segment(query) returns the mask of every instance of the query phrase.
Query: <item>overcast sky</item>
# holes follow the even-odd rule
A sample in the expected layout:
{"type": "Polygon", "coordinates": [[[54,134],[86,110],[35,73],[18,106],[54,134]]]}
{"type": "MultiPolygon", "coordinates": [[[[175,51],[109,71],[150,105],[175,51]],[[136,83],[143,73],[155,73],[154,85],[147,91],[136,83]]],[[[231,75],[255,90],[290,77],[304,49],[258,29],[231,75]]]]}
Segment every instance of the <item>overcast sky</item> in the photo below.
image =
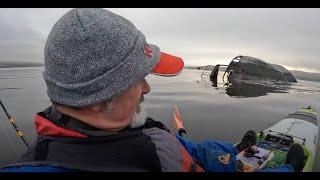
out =
{"type": "MultiPolygon", "coordinates": [[[[314,72],[320,72],[320,48],[319,44],[320,40],[320,9],[257,9],[108,9],[128,19],[134,23],[138,29],[144,33],[149,43],[157,44],[162,51],[177,55],[183,58],[186,65],[201,65],[216,64],[220,63],[227,64],[237,55],[247,55],[262,59],[270,63],[274,63],[282,65],[290,69],[295,69],[314,72]]],[[[14,61],[43,62],[43,49],[47,36],[54,24],[68,9],[0,9],[0,61],[14,61]]]]}

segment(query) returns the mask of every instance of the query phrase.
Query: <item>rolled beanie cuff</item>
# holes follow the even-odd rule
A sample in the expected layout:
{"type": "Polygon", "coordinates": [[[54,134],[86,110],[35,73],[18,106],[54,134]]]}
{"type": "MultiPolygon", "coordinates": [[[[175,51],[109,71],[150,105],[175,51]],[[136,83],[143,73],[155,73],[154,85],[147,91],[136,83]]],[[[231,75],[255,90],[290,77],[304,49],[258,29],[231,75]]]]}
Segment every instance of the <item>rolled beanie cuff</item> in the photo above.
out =
{"type": "Polygon", "coordinates": [[[153,51],[153,56],[149,59],[144,52],[145,38],[143,34],[139,33],[135,47],[132,53],[118,66],[93,80],[86,83],[74,84],[60,84],[59,82],[55,82],[44,74],[48,89],[47,92],[50,99],[54,102],[64,105],[74,107],[81,107],[98,103],[102,101],[110,99],[114,96],[118,96],[124,91],[137,82],[147,76],[159,61],[160,57],[160,51],[158,47],[154,45],[149,45],[153,51]]]}

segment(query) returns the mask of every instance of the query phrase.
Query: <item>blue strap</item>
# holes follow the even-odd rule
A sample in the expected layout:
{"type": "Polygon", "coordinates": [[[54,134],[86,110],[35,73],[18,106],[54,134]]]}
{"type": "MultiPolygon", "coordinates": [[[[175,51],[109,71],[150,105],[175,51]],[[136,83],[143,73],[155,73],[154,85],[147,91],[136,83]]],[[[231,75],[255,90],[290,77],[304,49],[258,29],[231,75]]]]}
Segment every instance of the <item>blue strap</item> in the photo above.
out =
{"type": "Polygon", "coordinates": [[[272,168],[268,168],[262,169],[256,172],[294,172],[294,169],[292,165],[290,164],[285,164],[285,165],[277,167],[272,168]]]}
{"type": "Polygon", "coordinates": [[[20,166],[18,167],[8,167],[0,169],[0,172],[79,172],[76,170],[68,169],[60,167],[46,166],[20,166]]]}

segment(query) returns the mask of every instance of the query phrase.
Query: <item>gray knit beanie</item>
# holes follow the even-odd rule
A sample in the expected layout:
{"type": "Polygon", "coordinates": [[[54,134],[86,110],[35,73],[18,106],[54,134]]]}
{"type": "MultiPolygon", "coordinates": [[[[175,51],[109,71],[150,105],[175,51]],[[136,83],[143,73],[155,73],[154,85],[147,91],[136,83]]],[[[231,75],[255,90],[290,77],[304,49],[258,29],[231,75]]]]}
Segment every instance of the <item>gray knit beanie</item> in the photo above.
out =
{"type": "Polygon", "coordinates": [[[77,107],[91,105],[111,98],[120,94],[134,84],[148,75],[158,62],[160,57],[160,51],[158,47],[154,45],[148,45],[144,35],[128,20],[105,9],[73,9],[68,12],[56,22],[49,35],[46,42],[44,54],[45,60],[45,70],[43,75],[47,85],[47,93],[52,102],[68,106],[77,107]],[[146,46],[152,49],[152,55],[145,52],[146,46]]]}

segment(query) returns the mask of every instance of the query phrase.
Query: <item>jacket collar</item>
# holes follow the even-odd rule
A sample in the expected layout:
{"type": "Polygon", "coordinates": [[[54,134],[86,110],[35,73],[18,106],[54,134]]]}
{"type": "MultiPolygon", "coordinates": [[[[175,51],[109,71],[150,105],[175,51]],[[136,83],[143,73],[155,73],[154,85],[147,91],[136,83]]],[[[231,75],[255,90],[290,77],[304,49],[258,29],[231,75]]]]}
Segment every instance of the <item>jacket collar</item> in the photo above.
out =
{"type": "Polygon", "coordinates": [[[118,134],[118,132],[114,132],[102,130],[93,127],[81,121],[67,115],[61,113],[53,107],[55,106],[51,106],[49,107],[43,111],[38,113],[35,117],[35,121],[36,129],[38,134],[53,136],[61,136],[74,137],[85,138],[89,136],[106,136],[111,135],[118,134]]]}

